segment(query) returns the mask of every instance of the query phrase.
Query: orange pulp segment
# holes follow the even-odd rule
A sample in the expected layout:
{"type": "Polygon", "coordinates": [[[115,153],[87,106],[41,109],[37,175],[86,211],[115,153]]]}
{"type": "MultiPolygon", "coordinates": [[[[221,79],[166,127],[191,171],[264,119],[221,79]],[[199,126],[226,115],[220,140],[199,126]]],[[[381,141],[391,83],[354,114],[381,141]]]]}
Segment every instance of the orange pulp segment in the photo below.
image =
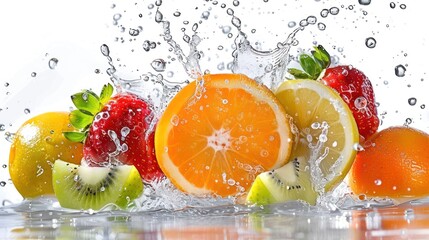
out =
{"type": "Polygon", "coordinates": [[[201,80],[202,88],[197,91],[196,81],[192,82],[185,87],[172,99],[158,122],[155,137],[156,156],[162,170],[175,186],[185,192],[197,195],[215,194],[221,196],[228,196],[246,192],[250,187],[255,178],[259,173],[282,166],[288,161],[292,145],[291,118],[285,113],[284,109],[273,93],[269,89],[244,75],[236,74],[212,74],[203,76],[201,80]]]}

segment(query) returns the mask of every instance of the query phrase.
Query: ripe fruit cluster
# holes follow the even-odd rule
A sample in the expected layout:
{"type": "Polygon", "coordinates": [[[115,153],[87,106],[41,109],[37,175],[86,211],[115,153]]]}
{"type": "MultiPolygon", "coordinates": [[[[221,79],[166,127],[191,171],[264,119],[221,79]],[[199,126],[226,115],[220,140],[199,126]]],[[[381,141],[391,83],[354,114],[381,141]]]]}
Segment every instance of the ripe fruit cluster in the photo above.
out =
{"type": "Polygon", "coordinates": [[[120,92],[113,96],[114,87],[106,83],[99,96],[90,90],[84,90],[71,96],[76,109],[68,113],[46,113],[29,120],[18,131],[10,152],[10,171],[12,180],[20,193],[27,198],[54,193],[63,207],[79,209],[100,209],[110,203],[125,209],[142,193],[144,185],[168,177],[176,187],[185,192],[200,196],[245,196],[248,204],[267,204],[300,199],[316,205],[319,195],[331,190],[350,172],[350,185],[353,193],[359,195],[403,198],[428,195],[429,165],[425,162],[429,157],[426,148],[429,144],[429,135],[408,127],[395,127],[378,131],[379,124],[374,93],[370,80],[359,70],[351,66],[340,66],[330,67],[330,56],[322,46],[317,46],[311,53],[298,56],[302,69],[290,68],[289,73],[297,79],[286,81],[274,92],[246,76],[239,74],[208,74],[184,87],[170,102],[157,123],[153,124],[155,117],[150,103],[131,93],[120,92]],[[364,151],[357,151],[359,142],[364,147],[364,151]],[[31,182],[36,188],[27,188],[31,182]]]}

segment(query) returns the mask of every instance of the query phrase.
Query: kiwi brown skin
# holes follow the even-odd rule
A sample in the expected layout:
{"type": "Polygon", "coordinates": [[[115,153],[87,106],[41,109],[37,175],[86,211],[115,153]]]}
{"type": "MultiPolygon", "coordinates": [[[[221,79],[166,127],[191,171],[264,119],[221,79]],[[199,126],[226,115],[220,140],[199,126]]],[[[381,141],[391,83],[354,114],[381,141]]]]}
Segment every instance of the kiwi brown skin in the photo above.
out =
{"type": "Polygon", "coordinates": [[[313,188],[309,171],[302,162],[302,158],[300,159],[295,157],[295,158],[282,167],[274,170],[262,173],[256,178],[246,198],[248,204],[264,205],[296,200],[301,200],[305,201],[311,205],[316,205],[318,195],[313,188]]]}
{"type": "Polygon", "coordinates": [[[125,209],[129,205],[131,201],[140,196],[143,190],[143,184],[141,180],[140,175],[134,166],[126,166],[96,167],[85,167],[57,160],[54,165],[53,172],[53,182],[55,194],[61,206],[66,208],[77,209],[89,209],[98,210],[109,204],[114,204],[120,208],[125,209]],[[79,168],[91,168],[86,170],[87,172],[85,177],[80,175],[79,168]],[[90,183],[84,181],[86,178],[90,183]]]}

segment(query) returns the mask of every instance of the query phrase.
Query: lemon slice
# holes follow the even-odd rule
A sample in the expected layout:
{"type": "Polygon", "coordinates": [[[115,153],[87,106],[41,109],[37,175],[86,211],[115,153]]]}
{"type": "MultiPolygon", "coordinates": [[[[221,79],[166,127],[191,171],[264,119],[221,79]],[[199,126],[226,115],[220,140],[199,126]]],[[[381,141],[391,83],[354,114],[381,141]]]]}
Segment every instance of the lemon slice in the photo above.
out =
{"type": "Polygon", "coordinates": [[[293,122],[296,127],[296,144],[291,155],[291,161],[283,167],[276,170],[259,174],[247,196],[248,203],[266,204],[301,199],[315,205],[318,196],[331,189],[344,179],[351,167],[357,152],[356,147],[359,141],[359,135],[357,126],[351,111],[337,92],[319,82],[311,80],[290,80],[283,83],[278,89],[276,95],[288,114],[293,118],[293,122]]]}

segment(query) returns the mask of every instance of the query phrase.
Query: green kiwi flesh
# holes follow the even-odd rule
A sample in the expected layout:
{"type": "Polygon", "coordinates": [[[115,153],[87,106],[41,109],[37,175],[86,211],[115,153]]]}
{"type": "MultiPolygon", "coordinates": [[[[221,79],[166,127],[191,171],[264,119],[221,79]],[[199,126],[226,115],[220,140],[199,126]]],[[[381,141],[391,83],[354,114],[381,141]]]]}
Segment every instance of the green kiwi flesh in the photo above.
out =
{"type": "Polygon", "coordinates": [[[125,209],[131,202],[142,194],[143,190],[143,184],[138,170],[133,165],[128,165],[105,167],[93,167],[76,165],[60,160],[54,162],[53,173],[53,185],[55,194],[61,206],[65,208],[78,209],[89,209],[98,210],[110,203],[116,204],[120,208],[125,209]]]}
{"type": "Polygon", "coordinates": [[[317,200],[318,195],[314,189],[311,180],[309,169],[306,163],[305,158],[301,157],[295,157],[289,162],[280,168],[259,174],[256,178],[250,189],[246,200],[248,204],[264,205],[284,202],[294,200],[302,200],[307,202],[312,205],[315,205],[317,200]]]}

